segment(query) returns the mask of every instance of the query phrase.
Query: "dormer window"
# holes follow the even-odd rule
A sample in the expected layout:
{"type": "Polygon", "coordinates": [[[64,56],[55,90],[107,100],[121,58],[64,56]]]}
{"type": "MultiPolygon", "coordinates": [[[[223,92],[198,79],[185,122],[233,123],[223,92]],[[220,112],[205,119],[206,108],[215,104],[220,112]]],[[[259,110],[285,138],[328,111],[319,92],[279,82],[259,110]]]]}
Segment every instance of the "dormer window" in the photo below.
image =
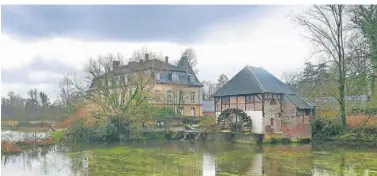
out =
{"type": "Polygon", "coordinates": [[[192,83],[195,81],[195,77],[192,75],[188,75],[189,82],[192,83]]]}
{"type": "Polygon", "coordinates": [[[172,73],[172,81],[174,82],[178,82],[178,74],[176,73],[172,73]]]}
{"type": "Polygon", "coordinates": [[[160,81],[160,73],[155,73],[155,79],[156,81],[160,81]]]}

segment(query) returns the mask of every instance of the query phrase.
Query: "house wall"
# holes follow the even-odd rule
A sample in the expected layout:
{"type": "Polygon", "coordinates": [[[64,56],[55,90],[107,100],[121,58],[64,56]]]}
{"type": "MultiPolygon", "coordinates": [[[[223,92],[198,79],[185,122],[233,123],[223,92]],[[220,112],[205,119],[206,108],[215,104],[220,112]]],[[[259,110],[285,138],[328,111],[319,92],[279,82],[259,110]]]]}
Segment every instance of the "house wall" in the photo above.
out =
{"type": "Polygon", "coordinates": [[[230,97],[230,105],[221,105],[221,99],[215,104],[216,108],[216,121],[221,112],[229,108],[237,108],[242,110],[250,116],[253,122],[253,132],[258,133],[281,133],[283,137],[296,138],[311,138],[310,120],[313,116],[313,114],[306,116],[304,111],[297,111],[296,105],[291,102],[287,97],[283,95],[281,103],[278,99],[281,98],[279,94],[268,94],[266,93],[264,97],[264,118],[262,111],[262,95],[260,94],[254,95],[253,101],[251,103],[247,103],[245,108],[245,96],[236,96],[230,97]]]}
{"type": "Polygon", "coordinates": [[[310,116],[305,116],[303,112],[297,109],[297,108],[285,95],[283,98],[283,102],[282,131],[283,137],[294,138],[311,138],[311,132],[310,119],[309,121],[310,116]]]}
{"type": "Polygon", "coordinates": [[[203,115],[202,92],[202,87],[194,86],[190,86],[174,84],[156,84],[153,88],[152,93],[153,91],[153,103],[158,105],[162,105],[170,107],[176,110],[179,106],[183,107],[183,115],[186,116],[192,116],[191,112],[191,108],[194,107],[195,109],[195,116],[199,116],[198,117],[203,115]],[[167,101],[167,93],[168,89],[172,91],[172,101],[167,101]],[[195,95],[194,98],[194,102],[191,101],[191,94],[193,91],[195,95]],[[179,100],[180,95],[179,91],[182,91],[183,95],[183,99],[179,100]]]}

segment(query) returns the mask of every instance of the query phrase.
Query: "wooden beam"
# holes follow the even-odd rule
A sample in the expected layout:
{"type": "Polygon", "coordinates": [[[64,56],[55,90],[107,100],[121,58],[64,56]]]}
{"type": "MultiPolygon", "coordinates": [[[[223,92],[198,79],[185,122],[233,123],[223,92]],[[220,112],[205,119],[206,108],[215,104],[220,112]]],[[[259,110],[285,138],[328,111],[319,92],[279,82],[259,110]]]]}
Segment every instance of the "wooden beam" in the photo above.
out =
{"type": "Polygon", "coordinates": [[[221,98],[220,103],[220,112],[222,112],[222,107],[223,97],[219,97],[221,98]]]}
{"type": "Polygon", "coordinates": [[[263,92],[262,97],[262,116],[265,117],[264,109],[265,101],[265,95],[263,92]]]}
{"type": "Polygon", "coordinates": [[[256,97],[261,101],[263,100],[257,95],[259,94],[255,94],[256,97]]]}
{"type": "Polygon", "coordinates": [[[246,94],[244,97],[244,108],[246,112],[246,94]]]}
{"type": "Polygon", "coordinates": [[[216,111],[217,113],[216,109],[217,101],[215,97],[214,99],[214,104],[215,102],[214,106],[215,110],[214,108],[214,114],[216,118],[216,111]]]}
{"type": "Polygon", "coordinates": [[[237,94],[236,101],[236,109],[238,109],[238,96],[237,94]]]}
{"type": "Polygon", "coordinates": [[[230,101],[231,103],[230,98],[232,97],[228,96],[229,101],[229,105],[228,106],[230,110],[230,103],[231,105],[230,101]]]}
{"type": "Polygon", "coordinates": [[[255,108],[255,95],[253,95],[253,110],[256,111],[255,108]]]}

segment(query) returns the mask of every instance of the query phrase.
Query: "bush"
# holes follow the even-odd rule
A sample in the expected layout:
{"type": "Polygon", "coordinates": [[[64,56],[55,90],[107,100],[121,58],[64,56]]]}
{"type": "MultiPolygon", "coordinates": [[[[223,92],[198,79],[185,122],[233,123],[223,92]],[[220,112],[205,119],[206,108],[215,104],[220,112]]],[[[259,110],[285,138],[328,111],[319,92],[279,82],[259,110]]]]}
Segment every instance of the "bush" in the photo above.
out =
{"type": "Polygon", "coordinates": [[[125,137],[129,135],[129,124],[122,121],[121,118],[117,117],[109,117],[107,123],[106,123],[101,131],[101,137],[103,140],[110,141],[120,140],[122,138],[127,138],[125,137]]]}
{"type": "Polygon", "coordinates": [[[312,121],[311,125],[312,131],[312,135],[315,136],[320,134],[326,126],[328,122],[321,118],[319,118],[315,119],[314,121],[312,121]]]}
{"type": "Polygon", "coordinates": [[[330,124],[328,125],[324,128],[324,129],[322,133],[327,137],[333,137],[339,135],[341,133],[342,127],[340,125],[334,124],[330,124]]]}
{"type": "Polygon", "coordinates": [[[214,116],[204,116],[200,118],[199,128],[203,131],[210,132],[215,132],[216,130],[216,121],[214,116]]]}

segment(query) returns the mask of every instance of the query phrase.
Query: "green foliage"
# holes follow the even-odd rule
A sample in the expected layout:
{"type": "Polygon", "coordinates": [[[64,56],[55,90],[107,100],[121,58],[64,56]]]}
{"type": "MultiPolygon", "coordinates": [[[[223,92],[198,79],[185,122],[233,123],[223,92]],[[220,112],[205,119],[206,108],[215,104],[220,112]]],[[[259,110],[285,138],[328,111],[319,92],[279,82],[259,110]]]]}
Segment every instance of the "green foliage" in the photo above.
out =
{"type": "Polygon", "coordinates": [[[52,139],[57,142],[58,142],[64,139],[64,133],[65,135],[64,130],[56,130],[58,131],[53,131],[51,134],[52,139]]]}
{"type": "Polygon", "coordinates": [[[216,121],[214,116],[204,116],[200,118],[199,126],[200,130],[208,132],[215,132],[216,130],[216,121]]]}
{"type": "Polygon", "coordinates": [[[125,138],[125,136],[129,136],[129,124],[121,120],[121,118],[112,116],[113,117],[109,117],[107,122],[102,129],[100,134],[101,138],[102,139],[106,141],[114,141],[119,140],[123,138],[125,138]]]}
{"type": "Polygon", "coordinates": [[[161,107],[163,108],[158,108],[157,113],[157,117],[159,120],[163,120],[167,118],[175,116],[176,114],[173,108],[167,107],[161,107]]]}
{"type": "Polygon", "coordinates": [[[332,123],[331,121],[323,120],[325,119],[318,118],[312,122],[312,135],[313,139],[320,140],[329,140],[347,142],[373,142],[377,141],[377,128],[373,128],[369,127],[369,128],[364,127],[356,128],[352,129],[352,128],[343,129],[340,125],[332,123]]]}

